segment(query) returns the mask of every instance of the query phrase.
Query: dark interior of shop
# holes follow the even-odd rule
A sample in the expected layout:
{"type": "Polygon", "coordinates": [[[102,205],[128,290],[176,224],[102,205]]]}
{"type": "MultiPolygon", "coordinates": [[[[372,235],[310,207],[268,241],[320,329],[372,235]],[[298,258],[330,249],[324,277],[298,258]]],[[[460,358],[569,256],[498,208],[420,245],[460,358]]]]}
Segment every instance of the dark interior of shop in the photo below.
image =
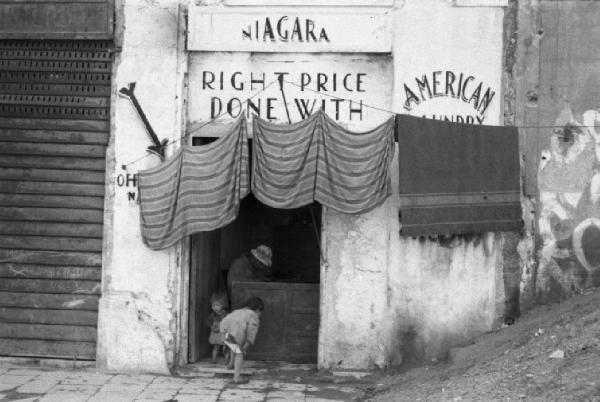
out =
{"type": "MultiPolygon", "coordinates": [[[[206,322],[210,309],[210,295],[217,291],[226,291],[231,295],[230,309],[240,308],[249,297],[259,296],[266,306],[261,318],[261,326],[255,345],[249,350],[247,358],[252,360],[283,361],[298,363],[316,363],[319,320],[319,306],[321,207],[318,203],[295,209],[286,210],[272,208],[260,202],[250,193],[242,200],[238,217],[230,224],[218,230],[194,235],[191,240],[189,324],[189,363],[209,361],[212,347],[208,342],[209,330],[206,322]],[[272,277],[267,281],[256,282],[250,281],[234,282],[232,289],[226,289],[227,272],[233,261],[261,244],[269,246],[273,253],[272,277]]],[[[194,141],[195,146],[209,141],[194,141]]]]}

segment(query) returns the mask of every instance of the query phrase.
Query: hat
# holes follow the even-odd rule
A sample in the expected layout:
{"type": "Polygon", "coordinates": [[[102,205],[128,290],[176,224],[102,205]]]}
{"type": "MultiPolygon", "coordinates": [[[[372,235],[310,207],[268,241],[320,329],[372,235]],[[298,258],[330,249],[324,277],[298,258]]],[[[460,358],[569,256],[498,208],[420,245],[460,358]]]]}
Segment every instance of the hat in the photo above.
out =
{"type": "Polygon", "coordinates": [[[254,249],[251,250],[251,253],[255,258],[268,267],[272,266],[272,253],[271,248],[265,245],[260,245],[254,249]]]}
{"type": "Polygon", "coordinates": [[[228,298],[226,293],[224,292],[216,292],[212,294],[210,298],[210,302],[211,304],[216,302],[220,304],[222,305],[220,306],[227,307],[228,305],[228,298]]]}

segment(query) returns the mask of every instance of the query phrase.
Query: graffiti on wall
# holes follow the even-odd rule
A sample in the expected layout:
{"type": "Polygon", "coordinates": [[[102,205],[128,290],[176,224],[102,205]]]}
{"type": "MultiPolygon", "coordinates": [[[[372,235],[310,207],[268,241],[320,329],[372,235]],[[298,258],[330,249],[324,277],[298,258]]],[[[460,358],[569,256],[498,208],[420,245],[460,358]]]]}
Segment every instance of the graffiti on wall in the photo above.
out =
{"type": "Polygon", "coordinates": [[[570,106],[566,105],[555,122],[556,128],[550,130],[550,147],[542,151],[538,178],[539,178],[541,208],[539,222],[539,231],[542,243],[539,253],[539,267],[538,288],[544,289],[546,294],[559,298],[570,292],[575,292],[590,286],[600,286],[600,110],[585,110],[579,122],[573,115],[570,106]]]}

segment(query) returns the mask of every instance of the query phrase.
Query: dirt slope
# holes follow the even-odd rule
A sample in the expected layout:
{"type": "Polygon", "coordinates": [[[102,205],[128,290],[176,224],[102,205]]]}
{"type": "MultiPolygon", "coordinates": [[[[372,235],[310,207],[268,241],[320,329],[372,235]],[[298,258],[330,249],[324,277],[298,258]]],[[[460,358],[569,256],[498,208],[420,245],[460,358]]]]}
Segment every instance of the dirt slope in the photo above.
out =
{"type": "Polygon", "coordinates": [[[400,374],[388,377],[379,382],[373,393],[373,400],[384,401],[485,401],[493,400],[580,401],[600,401],[600,289],[595,289],[558,304],[540,306],[527,313],[513,325],[476,338],[473,344],[463,348],[453,349],[448,362],[413,369],[400,374]]]}

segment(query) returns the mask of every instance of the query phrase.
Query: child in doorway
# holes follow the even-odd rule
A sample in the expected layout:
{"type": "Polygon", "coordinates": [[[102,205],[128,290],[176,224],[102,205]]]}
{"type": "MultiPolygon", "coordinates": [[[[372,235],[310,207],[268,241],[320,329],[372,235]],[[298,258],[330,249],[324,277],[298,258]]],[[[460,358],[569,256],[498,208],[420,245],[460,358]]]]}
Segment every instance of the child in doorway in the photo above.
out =
{"type": "Polygon", "coordinates": [[[213,345],[212,354],[212,358],[213,362],[216,361],[219,351],[224,344],[220,332],[220,324],[223,319],[229,313],[228,306],[228,299],[226,293],[222,292],[217,292],[212,294],[210,300],[211,310],[206,323],[210,329],[209,344],[213,345]]]}
{"type": "Polygon", "coordinates": [[[260,317],[264,308],[264,303],[259,297],[253,297],[246,302],[243,308],[235,310],[226,316],[222,321],[220,325],[220,329],[223,340],[231,352],[229,367],[234,369],[234,376],[233,381],[236,383],[244,383],[248,381],[241,378],[241,372],[244,356],[249,346],[253,345],[260,326],[260,317]]]}

